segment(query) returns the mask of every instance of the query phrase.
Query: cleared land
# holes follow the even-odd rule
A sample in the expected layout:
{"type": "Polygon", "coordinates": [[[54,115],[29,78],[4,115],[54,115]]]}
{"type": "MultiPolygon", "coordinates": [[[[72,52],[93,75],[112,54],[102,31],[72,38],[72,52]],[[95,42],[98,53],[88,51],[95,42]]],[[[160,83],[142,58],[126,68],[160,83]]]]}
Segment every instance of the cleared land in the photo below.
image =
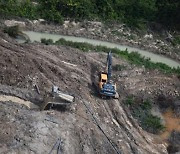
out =
{"type": "Polygon", "coordinates": [[[130,113],[126,105],[122,102],[127,96],[132,94],[141,98],[151,98],[155,103],[159,96],[163,94],[165,101],[167,97],[173,99],[179,97],[180,87],[180,80],[174,75],[164,75],[155,70],[150,72],[142,68],[132,66],[122,59],[113,57],[113,65],[119,64],[124,66],[123,71],[117,71],[113,70],[113,77],[116,82],[120,96],[120,100],[108,99],[100,99],[97,89],[98,73],[105,69],[106,57],[106,53],[84,53],[75,49],[63,46],[46,46],[38,43],[26,44],[19,44],[2,33],[0,33],[0,90],[1,94],[16,96],[24,100],[28,100],[35,104],[40,106],[43,101],[43,97],[51,90],[51,86],[55,85],[59,86],[61,90],[72,94],[77,98],[69,109],[65,111],[57,111],[62,109],[47,111],[43,111],[31,110],[23,105],[10,102],[0,102],[0,153],[5,154],[18,153],[22,154],[29,153],[36,154],[49,152],[59,137],[62,141],[61,148],[64,154],[77,154],[84,153],[88,154],[95,153],[109,154],[120,153],[167,153],[166,148],[161,140],[156,136],[149,134],[141,129],[130,113]],[[39,96],[34,88],[34,84],[38,85],[41,93],[39,96]],[[91,111],[97,122],[95,122],[89,111],[91,111]]]}

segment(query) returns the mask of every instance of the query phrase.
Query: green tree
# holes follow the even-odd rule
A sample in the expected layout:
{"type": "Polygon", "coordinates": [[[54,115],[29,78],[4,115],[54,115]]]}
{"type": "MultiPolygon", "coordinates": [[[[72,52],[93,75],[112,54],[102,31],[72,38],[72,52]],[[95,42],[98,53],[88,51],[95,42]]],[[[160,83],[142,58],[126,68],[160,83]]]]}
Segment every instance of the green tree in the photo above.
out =
{"type": "Polygon", "coordinates": [[[97,13],[101,16],[100,17],[106,20],[107,19],[117,19],[118,16],[115,10],[114,11],[113,0],[108,0],[110,1],[106,0],[99,0],[101,1],[96,0],[95,4],[96,4],[97,13]]]}
{"type": "Polygon", "coordinates": [[[161,23],[169,27],[174,27],[179,28],[180,31],[180,1],[178,0],[157,0],[157,3],[156,3],[158,10],[157,14],[157,18],[156,21],[161,23]]]}
{"type": "Polygon", "coordinates": [[[60,11],[58,10],[59,0],[39,0],[40,5],[39,10],[39,12],[40,16],[50,21],[52,21],[56,23],[61,23],[61,24],[63,23],[63,19],[60,11]]]}

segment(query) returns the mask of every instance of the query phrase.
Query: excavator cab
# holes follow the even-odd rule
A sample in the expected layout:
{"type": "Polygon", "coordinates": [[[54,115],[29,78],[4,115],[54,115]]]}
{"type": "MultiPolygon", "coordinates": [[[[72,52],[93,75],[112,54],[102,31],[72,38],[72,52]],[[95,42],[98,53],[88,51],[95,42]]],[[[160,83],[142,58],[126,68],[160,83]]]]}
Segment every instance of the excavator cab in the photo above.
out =
{"type": "Polygon", "coordinates": [[[100,75],[99,90],[101,96],[114,97],[115,97],[116,93],[116,85],[112,83],[108,82],[108,77],[107,73],[102,72],[100,75]]]}
{"type": "Polygon", "coordinates": [[[100,72],[99,82],[100,80],[99,85],[100,89],[102,89],[103,83],[104,85],[107,81],[107,73],[103,72],[101,74],[100,72]]]}

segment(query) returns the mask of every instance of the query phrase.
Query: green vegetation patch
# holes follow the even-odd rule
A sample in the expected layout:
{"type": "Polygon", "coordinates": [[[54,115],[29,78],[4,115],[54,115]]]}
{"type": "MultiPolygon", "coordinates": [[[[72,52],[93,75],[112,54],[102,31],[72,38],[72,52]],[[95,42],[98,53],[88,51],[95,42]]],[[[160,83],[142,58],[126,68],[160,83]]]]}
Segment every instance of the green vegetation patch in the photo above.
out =
{"type": "Polygon", "coordinates": [[[41,44],[42,43],[46,45],[48,45],[53,44],[53,40],[52,39],[48,39],[42,38],[41,40],[41,44]]]}
{"type": "Polygon", "coordinates": [[[126,67],[126,66],[118,64],[114,65],[113,64],[112,69],[116,71],[121,71],[125,69],[126,67]]]}
{"type": "Polygon", "coordinates": [[[142,127],[146,130],[147,130],[152,133],[157,133],[163,130],[164,130],[165,127],[162,125],[161,120],[160,118],[151,114],[146,114],[148,115],[144,116],[141,122],[142,127]]]}
{"type": "Polygon", "coordinates": [[[9,27],[6,27],[4,28],[4,32],[8,34],[10,36],[15,38],[19,35],[20,31],[19,26],[13,26],[9,27]]]}
{"type": "Polygon", "coordinates": [[[43,18],[49,21],[58,23],[62,23],[64,17],[66,18],[78,20],[100,20],[106,22],[112,21],[119,22],[123,22],[127,24],[132,27],[137,27],[141,29],[146,28],[147,23],[151,22],[155,22],[160,23],[169,27],[170,28],[180,28],[179,21],[179,9],[180,1],[176,0],[172,1],[173,0],[166,0],[162,1],[154,0],[98,0],[33,0],[35,1],[29,0],[0,0],[0,13],[2,16],[7,15],[14,16],[18,16],[33,19],[43,18]]]}
{"type": "Polygon", "coordinates": [[[173,41],[173,44],[176,45],[180,45],[180,35],[176,36],[175,37],[173,41]]]}
{"type": "Polygon", "coordinates": [[[165,64],[158,62],[157,63],[153,62],[148,58],[142,57],[139,53],[135,52],[128,52],[127,50],[123,51],[116,48],[108,48],[104,46],[94,46],[88,43],[77,42],[67,41],[64,39],[59,39],[58,41],[54,42],[51,40],[49,40],[43,39],[43,41],[41,40],[42,43],[46,44],[47,40],[50,44],[61,45],[69,46],[75,48],[76,48],[83,51],[84,52],[92,51],[99,52],[108,52],[110,51],[115,54],[126,59],[127,60],[132,64],[138,65],[139,66],[143,66],[148,69],[152,70],[157,69],[164,73],[175,73],[179,75],[180,75],[180,67],[176,68],[172,68],[169,66],[165,64]]]}
{"type": "Polygon", "coordinates": [[[37,14],[38,7],[32,4],[33,3],[29,0],[22,1],[18,0],[1,0],[0,3],[0,14],[6,16],[15,16],[24,17],[32,19],[38,18],[38,12],[37,14]]]}
{"type": "Polygon", "coordinates": [[[136,98],[132,97],[134,96],[130,96],[125,100],[125,104],[128,105],[130,110],[132,114],[138,121],[141,127],[145,130],[151,133],[155,133],[154,134],[158,133],[163,130],[164,130],[165,127],[162,125],[161,120],[160,118],[151,114],[152,104],[150,100],[140,100],[136,98]]]}
{"type": "Polygon", "coordinates": [[[62,24],[63,22],[63,18],[60,10],[58,10],[57,6],[59,2],[57,1],[59,0],[38,0],[33,2],[30,0],[0,0],[0,13],[2,17],[9,17],[7,16],[15,17],[13,16],[23,17],[31,19],[36,19],[43,18],[49,21],[62,24]]]}

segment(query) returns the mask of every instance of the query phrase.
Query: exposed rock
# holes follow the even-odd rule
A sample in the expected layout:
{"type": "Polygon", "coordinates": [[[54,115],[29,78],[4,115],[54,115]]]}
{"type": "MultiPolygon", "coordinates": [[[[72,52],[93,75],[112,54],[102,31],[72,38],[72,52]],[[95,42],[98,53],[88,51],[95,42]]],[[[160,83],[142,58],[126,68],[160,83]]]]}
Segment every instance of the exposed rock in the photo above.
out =
{"type": "Polygon", "coordinates": [[[41,23],[45,23],[45,19],[39,19],[37,20],[41,23]]]}
{"type": "Polygon", "coordinates": [[[26,23],[21,21],[11,20],[5,20],[4,23],[6,26],[10,27],[14,26],[25,27],[26,25],[26,23]]]}
{"type": "Polygon", "coordinates": [[[143,38],[148,39],[153,39],[153,35],[151,34],[147,34],[143,36],[145,37],[143,38]]]}

